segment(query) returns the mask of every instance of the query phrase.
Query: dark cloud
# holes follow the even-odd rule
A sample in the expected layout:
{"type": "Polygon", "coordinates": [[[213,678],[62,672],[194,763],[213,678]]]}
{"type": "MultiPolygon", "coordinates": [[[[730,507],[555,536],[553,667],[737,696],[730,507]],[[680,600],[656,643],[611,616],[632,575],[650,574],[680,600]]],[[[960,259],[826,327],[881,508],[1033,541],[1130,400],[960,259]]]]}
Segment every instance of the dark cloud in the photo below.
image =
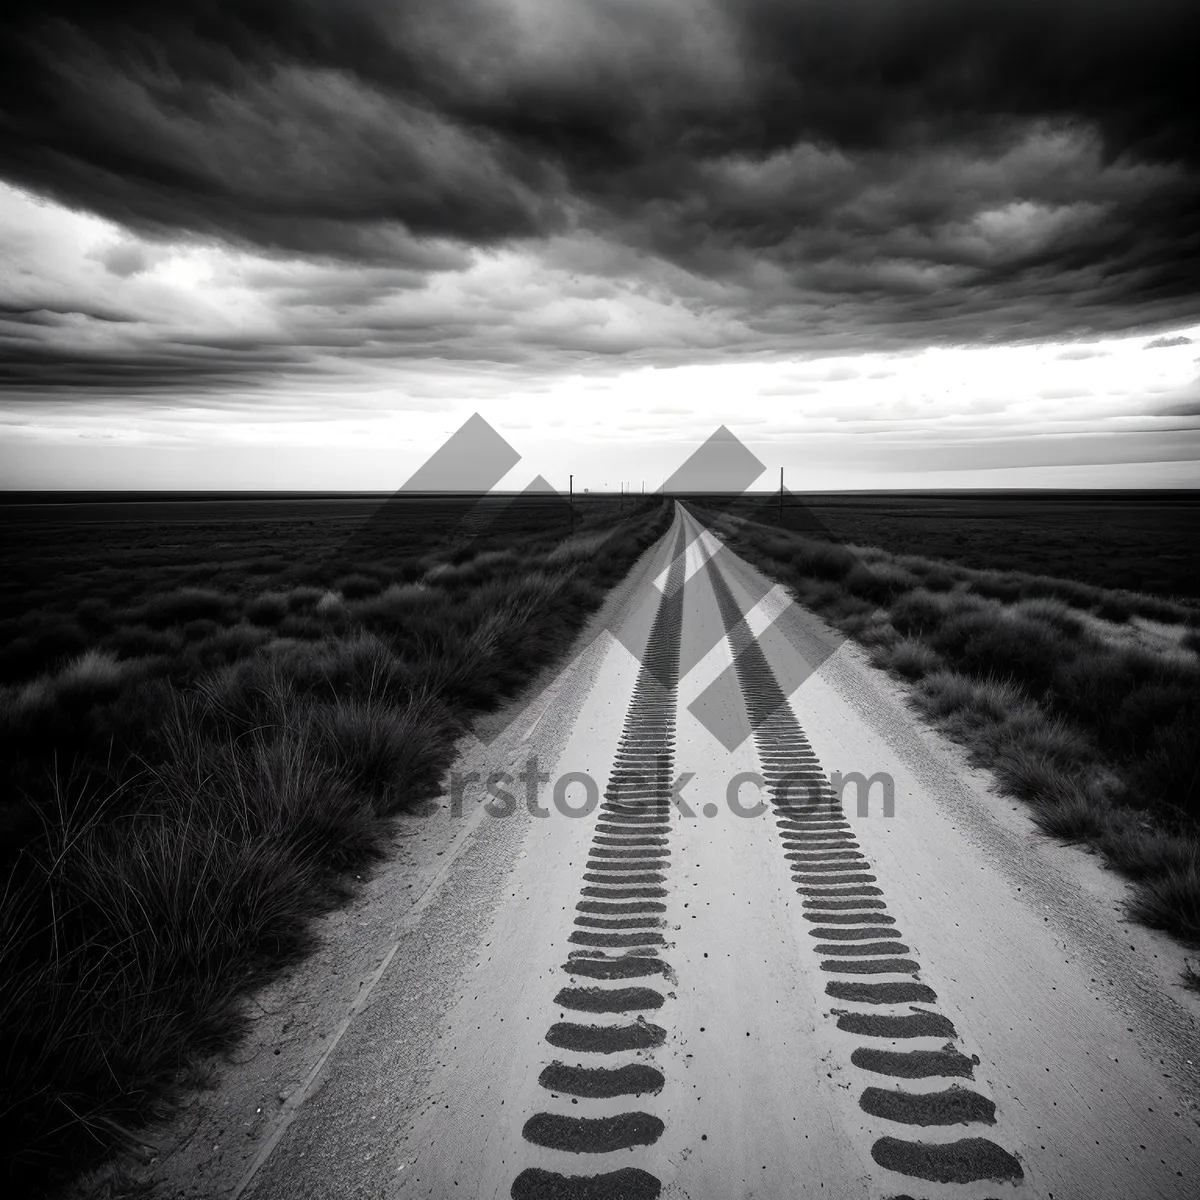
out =
{"type": "Polygon", "coordinates": [[[129,314],[113,306],[76,304],[69,307],[26,306],[0,301],[0,325],[56,327],[73,317],[82,317],[90,320],[115,324],[127,323],[133,319],[129,314]]]}
{"type": "MultiPolygon", "coordinates": [[[[124,399],[159,396],[180,390],[218,397],[232,388],[256,386],[264,378],[286,370],[296,374],[311,373],[316,369],[302,350],[249,337],[228,336],[207,338],[179,336],[151,339],[134,335],[105,345],[97,339],[71,341],[51,336],[74,314],[49,311],[22,312],[0,309],[0,391],[13,398],[27,392],[68,396],[80,394],[124,399]]],[[[125,323],[125,317],[92,313],[87,317],[113,324],[125,323]]]]}
{"type": "Polygon", "coordinates": [[[1145,345],[1144,349],[1167,348],[1192,344],[1192,339],[1186,336],[1180,335],[1175,336],[1166,336],[1154,339],[1145,345]]]}
{"type": "Polygon", "coordinates": [[[147,245],[131,242],[122,242],[107,248],[95,256],[104,266],[109,273],[120,278],[128,278],[145,272],[154,265],[156,256],[147,245]]]}
{"type": "MultiPolygon", "coordinates": [[[[1200,10],[1191,0],[638,0],[478,3],[465,0],[178,0],[172,3],[9,0],[0,19],[0,172],[10,180],[153,237],[215,239],[288,255],[388,266],[399,290],[467,262],[470,249],[515,244],[557,256],[588,276],[673,292],[685,312],[730,313],[728,327],[688,331],[612,325],[514,327],[507,338],[478,336],[476,314],[438,314],[426,327],[368,314],[312,335],[312,344],[351,349],[355,329],[370,335],[357,351],[367,358],[428,352],[501,364],[544,354],[686,360],[707,355],[1067,338],[1176,325],[1193,311],[1200,235],[1200,132],[1191,93],[1200,10]]],[[[331,280],[326,305],[371,305],[377,281],[331,280]]],[[[145,270],[147,259],[118,247],[103,262],[120,278],[145,270]]],[[[246,371],[274,369],[246,350],[246,371]]]]}

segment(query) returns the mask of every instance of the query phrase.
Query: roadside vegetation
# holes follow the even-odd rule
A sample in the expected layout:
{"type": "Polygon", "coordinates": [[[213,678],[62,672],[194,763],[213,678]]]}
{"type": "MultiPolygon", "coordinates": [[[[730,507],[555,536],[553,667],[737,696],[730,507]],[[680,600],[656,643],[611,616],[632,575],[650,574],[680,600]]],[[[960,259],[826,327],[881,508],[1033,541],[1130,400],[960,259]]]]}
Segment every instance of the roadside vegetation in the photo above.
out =
{"type": "Polygon", "coordinates": [[[796,599],[867,648],[874,663],[905,682],[911,704],[936,727],[966,747],[972,764],[990,768],[1004,791],[1030,804],[1034,821],[1049,835],[1089,845],[1132,882],[1131,916],[1200,947],[1200,608],[1176,600],[1021,572],[971,569],[953,563],[866,546],[848,545],[701,508],[697,510],[732,549],[789,587],[796,599]]]}
{"type": "Polygon", "coordinates": [[[982,570],[1023,572],[1093,584],[1105,590],[1127,590],[1200,602],[1200,573],[1196,568],[1193,544],[1200,519],[1200,498],[1193,490],[1053,490],[1051,491],[851,492],[790,496],[780,513],[776,496],[749,493],[735,500],[732,511],[771,526],[852,545],[884,547],[894,554],[912,554],[982,570]]]}
{"type": "MultiPolygon", "coordinates": [[[[273,579],[247,570],[218,577],[181,567],[188,580],[153,591],[154,547],[148,545],[135,591],[119,560],[89,564],[80,573],[116,571],[122,587],[100,596],[61,595],[24,623],[26,643],[8,649],[0,695],[0,886],[0,1152],[9,1186],[59,1179],[135,1137],[138,1126],[167,1112],[180,1085],[200,1072],[204,1057],[232,1047],[243,1027],[245,995],[309,949],[315,916],[346,900],[370,863],[381,857],[393,818],[436,796],[459,734],[565,651],[591,611],[670,522],[670,506],[657,499],[633,510],[585,509],[571,536],[553,511],[520,515],[521,531],[489,519],[487,535],[452,536],[453,524],[413,509],[410,533],[376,526],[314,565],[296,560],[310,529],[272,547],[273,579]]],[[[212,544],[206,533],[191,540],[192,549],[212,544]]]]}

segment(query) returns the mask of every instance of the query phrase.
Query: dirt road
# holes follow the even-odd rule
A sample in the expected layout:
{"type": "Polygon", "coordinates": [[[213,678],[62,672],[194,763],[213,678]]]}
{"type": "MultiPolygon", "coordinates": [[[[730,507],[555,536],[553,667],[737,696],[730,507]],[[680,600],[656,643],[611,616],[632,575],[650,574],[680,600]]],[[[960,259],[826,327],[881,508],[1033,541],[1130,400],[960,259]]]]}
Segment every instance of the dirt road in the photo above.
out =
{"type": "Polygon", "coordinates": [[[276,1097],[270,1070],[246,1068],[217,1132],[210,1114],[159,1164],[160,1196],[534,1198],[926,1197],[1194,1198],[1200,1173],[1200,1054],[1196,998],[1177,985],[1181,955],[1168,941],[1119,919],[1120,886],[1082,853],[1041,840],[1025,817],[909,715],[894,687],[777,587],[725,550],[680,507],[674,528],[631,576],[592,646],[501,739],[476,747],[460,766],[461,817],[439,817],[417,902],[398,898],[386,875],[369,901],[388,918],[338,926],[350,967],[288,1066],[295,1082],[276,1097]],[[893,812],[886,816],[881,778],[862,809],[852,784],[840,802],[828,782],[831,773],[890,776],[893,812]]]}

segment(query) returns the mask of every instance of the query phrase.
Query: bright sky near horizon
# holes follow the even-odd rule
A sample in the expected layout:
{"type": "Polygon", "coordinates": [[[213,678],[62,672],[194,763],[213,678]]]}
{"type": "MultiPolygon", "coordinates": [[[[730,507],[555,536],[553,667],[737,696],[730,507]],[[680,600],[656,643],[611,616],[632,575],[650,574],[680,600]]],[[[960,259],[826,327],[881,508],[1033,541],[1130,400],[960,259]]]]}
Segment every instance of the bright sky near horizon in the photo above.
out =
{"type": "Polygon", "coordinates": [[[148,19],[137,5],[97,23],[83,9],[15,4],[0,60],[0,107],[16,151],[0,162],[0,473],[5,488],[254,488],[392,490],[475,411],[523,455],[500,486],[521,488],[539,473],[557,487],[654,487],[720,424],[768,464],[759,486],[820,490],[847,488],[1200,486],[1200,321],[1194,265],[1200,207],[1199,143],[1182,99],[1192,9],[1169,0],[1115,1],[1088,9],[1081,39],[1079,0],[1016,3],[965,19],[961,5],[935,0],[904,15],[882,0],[832,8],[823,0],[641,0],[411,4],[265,0],[252,19],[218,6],[198,25],[185,2],[148,19]]]}

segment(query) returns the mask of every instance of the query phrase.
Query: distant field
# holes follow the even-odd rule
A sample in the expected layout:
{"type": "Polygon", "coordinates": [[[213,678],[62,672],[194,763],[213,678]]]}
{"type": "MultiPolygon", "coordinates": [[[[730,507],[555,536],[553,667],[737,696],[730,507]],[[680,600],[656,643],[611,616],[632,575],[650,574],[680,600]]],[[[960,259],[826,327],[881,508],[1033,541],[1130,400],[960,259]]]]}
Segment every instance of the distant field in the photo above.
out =
{"type": "MultiPolygon", "coordinates": [[[[185,587],[204,587],[238,598],[302,587],[338,588],[354,599],[423,577],[433,553],[465,557],[512,544],[550,545],[569,534],[570,512],[564,498],[359,497],[270,496],[193,494],[12,495],[0,496],[0,683],[20,681],[99,642],[122,654],[112,632],[119,627],[155,628],[156,616],[144,608],[148,599],[185,587]]],[[[576,527],[620,515],[618,498],[576,498],[576,527]]]]}
{"type": "MultiPolygon", "coordinates": [[[[1200,525],[1200,491],[1069,491],[938,493],[861,493],[786,495],[783,528],[812,536],[827,531],[835,540],[956,562],[969,567],[1050,575],[1105,587],[1200,600],[1200,560],[1195,549],[1200,525]]],[[[739,501],[734,510],[765,524],[779,525],[778,498],[757,496],[739,501]]]]}

